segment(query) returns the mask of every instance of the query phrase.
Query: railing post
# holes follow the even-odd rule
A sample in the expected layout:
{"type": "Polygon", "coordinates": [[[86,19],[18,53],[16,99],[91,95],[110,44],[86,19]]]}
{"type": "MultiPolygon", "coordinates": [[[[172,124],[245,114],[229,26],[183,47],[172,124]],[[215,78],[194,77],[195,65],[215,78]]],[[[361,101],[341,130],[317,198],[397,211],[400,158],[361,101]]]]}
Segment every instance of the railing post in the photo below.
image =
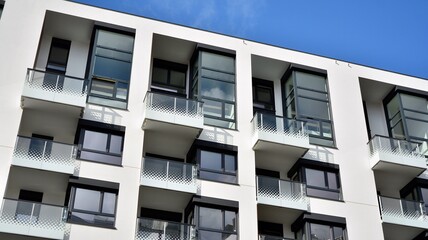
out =
{"type": "Polygon", "coordinates": [[[29,224],[30,223],[31,225],[32,221],[32,220],[34,212],[35,203],[32,203],[32,208],[30,218],[29,224]]]}
{"type": "Polygon", "coordinates": [[[42,155],[42,159],[46,159],[45,154],[46,152],[47,140],[44,140],[44,145],[42,155]]]}
{"type": "Polygon", "coordinates": [[[174,108],[173,109],[174,115],[175,115],[177,111],[176,107],[177,109],[177,99],[178,98],[174,97],[174,108]]]}
{"type": "Polygon", "coordinates": [[[167,161],[166,172],[166,180],[169,181],[169,163],[171,162],[167,161]]]}
{"type": "Polygon", "coordinates": [[[405,217],[403,205],[402,203],[403,203],[402,199],[399,199],[401,213],[403,218],[404,217],[405,217]]]}
{"type": "Polygon", "coordinates": [[[167,222],[163,222],[163,229],[162,240],[165,240],[166,238],[166,228],[167,222]]]}
{"type": "Polygon", "coordinates": [[[398,149],[401,154],[402,152],[401,143],[402,141],[401,140],[397,140],[398,142],[398,149]]]}
{"type": "Polygon", "coordinates": [[[58,89],[58,87],[60,75],[57,75],[56,79],[55,90],[56,92],[58,89]]]}
{"type": "Polygon", "coordinates": [[[380,150],[382,145],[381,142],[381,137],[378,137],[379,142],[378,140],[379,144],[378,152],[380,150]]]}
{"type": "Polygon", "coordinates": [[[260,113],[260,129],[264,129],[263,124],[263,115],[264,114],[260,113]]]}

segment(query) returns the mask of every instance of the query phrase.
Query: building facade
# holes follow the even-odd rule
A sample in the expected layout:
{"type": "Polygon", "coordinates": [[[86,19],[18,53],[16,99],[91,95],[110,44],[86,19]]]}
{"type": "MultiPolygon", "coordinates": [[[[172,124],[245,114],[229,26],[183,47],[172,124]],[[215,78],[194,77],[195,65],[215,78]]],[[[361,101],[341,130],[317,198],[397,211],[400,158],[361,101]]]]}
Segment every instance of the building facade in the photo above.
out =
{"type": "Polygon", "coordinates": [[[253,240],[326,239],[359,240],[428,240],[428,174],[427,170],[428,116],[428,84],[427,80],[277,47],[67,1],[53,0],[36,1],[8,0],[0,2],[0,159],[0,239],[88,239],[253,240]]]}

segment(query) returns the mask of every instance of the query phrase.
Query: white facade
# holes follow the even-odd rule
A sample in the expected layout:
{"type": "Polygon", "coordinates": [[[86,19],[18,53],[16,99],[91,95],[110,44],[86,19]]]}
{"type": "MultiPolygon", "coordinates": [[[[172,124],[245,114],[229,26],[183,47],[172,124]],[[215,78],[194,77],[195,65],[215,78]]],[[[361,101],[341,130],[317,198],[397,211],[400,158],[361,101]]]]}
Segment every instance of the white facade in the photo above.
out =
{"type": "MultiPolygon", "coordinates": [[[[426,157],[420,154],[416,157],[395,155],[390,159],[382,159],[393,153],[373,155],[369,153],[368,141],[375,135],[388,136],[388,126],[382,101],[394,86],[403,87],[428,94],[428,81],[426,80],[263,44],[84,5],[66,1],[52,0],[37,1],[19,0],[6,0],[0,22],[0,175],[0,199],[19,199],[20,189],[43,192],[43,204],[66,206],[67,187],[71,176],[119,184],[115,210],[114,228],[104,228],[67,222],[64,232],[69,239],[136,239],[136,222],[142,207],[183,213],[193,195],[239,202],[239,206],[236,230],[240,240],[258,240],[258,221],[283,224],[283,237],[296,238],[290,226],[303,212],[346,218],[347,239],[394,240],[411,240],[427,228],[428,217],[399,222],[396,215],[393,222],[381,218],[378,193],[387,197],[400,198],[399,190],[426,170],[426,157]],[[154,58],[162,59],[190,66],[191,58],[197,44],[233,51],[235,58],[235,106],[236,130],[201,125],[201,116],[174,116],[175,112],[157,112],[152,108],[148,110],[145,97],[150,88],[154,58]],[[91,49],[91,38],[94,25],[135,33],[127,109],[121,109],[81,102],[81,95],[77,99],[52,97],[47,94],[31,95],[26,86],[27,68],[45,71],[52,37],[71,40],[66,75],[84,79],[91,49]],[[281,92],[281,79],[290,64],[296,64],[327,71],[328,92],[334,132],[335,148],[308,144],[307,134],[280,136],[278,141],[261,130],[254,136],[252,78],[268,79],[274,83],[276,116],[283,116],[283,102],[281,92]],[[184,159],[196,139],[237,146],[237,185],[198,179],[179,182],[180,187],[174,188],[174,183],[157,182],[144,183],[141,175],[143,156],[148,153],[184,159]],[[311,160],[338,165],[341,185],[341,200],[331,200],[304,196],[303,204],[269,204],[269,200],[257,201],[256,167],[279,172],[281,180],[291,181],[287,173],[300,157],[311,160]],[[79,119],[83,119],[125,127],[121,167],[81,160],[72,153],[75,143],[79,119]],[[33,134],[52,136],[53,141],[68,145],[72,164],[58,169],[51,165],[45,168],[22,157],[16,165],[17,136],[29,137],[33,134]],[[366,114],[372,136],[367,135],[366,114]],[[363,99],[366,105],[366,113],[363,106],[363,99]],[[406,163],[407,158],[414,162],[406,163]]],[[[14,227],[4,227],[0,221],[0,239],[28,239],[7,230],[14,227]]],[[[26,230],[17,233],[33,237],[51,237],[58,233],[45,235],[26,230]]],[[[194,175],[196,166],[189,166],[194,175]]],[[[191,73],[187,70],[187,83],[191,73]]],[[[55,150],[50,150],[50,160],[55,150]]]]}

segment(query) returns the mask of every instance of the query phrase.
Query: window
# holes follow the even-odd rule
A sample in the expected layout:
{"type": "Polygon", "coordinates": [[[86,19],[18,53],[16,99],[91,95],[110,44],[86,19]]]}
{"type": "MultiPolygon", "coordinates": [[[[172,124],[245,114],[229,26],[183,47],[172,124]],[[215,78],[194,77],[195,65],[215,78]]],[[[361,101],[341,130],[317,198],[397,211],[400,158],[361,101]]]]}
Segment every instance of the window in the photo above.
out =
{"type": "Polygon", "coordinates": [[[57,38],[52,38],[51,46],[47,62],[46,70],[51,71],[58,72],[64,74],[65,74],[67,65],[68,59],[71,43],[70,41],[57,38]]]}
{"type": "Polygon", "coordinates": [[[88,225],[95,225],[105,227],[114,227],[117,196],[117,190],[111,189],[99,189],[89,186],[84,186],[78,185],[76,186],[71,186],[69,204],[69,216],[68,220],[73,223],[76,223],[88,225]]]}
{"type": "Polygon", "coordinates": [[[108,31],[103,29],[97,28],[95,31],[95,36],[92,54],[92,60],[90,70],[90,77],[91,81],[88,102],[103,105],[119,108],[126,109],[127,103],[132,61],[134,38],[132,35],[121,33],[108,31]]]}
{"type": "Polygon", "coordinates": [[[341,187],[339,173],[339,169],[338,165],[319,162],[303,159],[299,159],[296,163],[291,169],[288,173],[288,177],[292,178],[293,181],[301,181],[305,183],[306,187],[307,195],[309,196],[322,198],[334,200],[342,200],[341,191],[341,187]]]}
{"type": "Polygon", "coordinates": [[[304,213],[291,225],[292,231],[295,232],[297,239],[302,240],[347,240],[346,225],[346,219],[340,217],[336,217],[316,214],[304,213]]]}
{"type": "Polygon", "coordinates": [[[406,203],[406,208],[411,209],[417,209],[413,211],[419,211],[420,207],[419,203],[423,203],[425,207],[425,212],[427,215],[428,211],[428,181],[427,179],[419,178],[415,178],[408,184],[402,189],[400,191],[400,196],[406,200],[411,200],[407,202],[404,202],[403,200],[403,204],[406,203]]]}
{"type": "Polygon", "coordinates": [[[191,96],[203,102],[204,122],[206,125],[210,125],[218,127],[234,129],[236,128],[235,109],[235,60],[234,56],[224,54],[201,49],[197,49],[193,58],[192,71],[191,78],[192,82],[191,87],[191,96]]]}
{"type": "Polygon", "coordinates": [[[41,209],[41,205],[35,203],[41,203],[43,198],[43,192],[39,192],[26,190],[21,189],[19,193],[19,200],[17,204],[16,210],[15,217],[18,221],[30,222],[35,223],[38,221],[41,209]]]}
{"type": "Polygon", "coordinates": [[[237,213],[233,211],[224,210],[220,209],[204,207],[198,207],[199,214],[198,217],[198,232],[199,240],[221,240],[225,239],[232,240],[237,240],[237,213]]]}
{"type": "Polygon", "coordinates": [[[391,137],[411,141],[422,143],[422,147],[426,149],[428,142],[428,96],[416,95],[400,90],[394,90],[385,98],[384,102],[387,119],[387,125],[389,129],[389,133],[391,137]]]}
{"type": "Polygon", "coordinates": [[[176,63],[165,61],[158,59],[154,59],[153,65],[152,80],[151,87],[152,91],[154,90],[167,91],[165,92],[175,93],[186,96],[186,77],[187,65],[184,65],[176,63]]]}
{"type": "Polygon", "coordinates": [[[111,164],[116,165],[121,165],[122,160],[122,156],[124,136],[124,128],[119,126],[111,125],[107,128],[98,127],[94,127],[94,125],[101,125],[95,122],[84,120],[79,121],[78,136],[78,156],[80,159],[103,163],[111,164]]]}
{"type": "Polygon", "coordinates": [[[265,112],[267,111],[272,113],[275,114],[274,93],[274,91],[273,82],[259,79],[253,79],[253,106],[254,112],[261,112],[259,111],[265,112]]]}
{"type": "Polygon", "coordinates": [[[5,3],[0,2],[0,19],[3,11],[4,5],[4,4],[5,3]]]}
{"type": "Polygon", "coordinates": [[[232,183],[236,183],[237,179],[236,178],[236,168],[237,170],[236,156],[234,155],[204,150],[200,150],[199,169],[199,176],[201,179],[212,180],[221,182],[232,183]]]}
{"type": "Polygon", "coordinates": [[[310,138],[310,143],[313,144],[327,146],[334,146],[333,127],[331,117],[329,97],[327,83],[326,72],[308,70],[291,66],[284,76],[282,81],[283,89],[284,115],[289,118],[297,118],[295,119],[306,121],[310,138]]]}

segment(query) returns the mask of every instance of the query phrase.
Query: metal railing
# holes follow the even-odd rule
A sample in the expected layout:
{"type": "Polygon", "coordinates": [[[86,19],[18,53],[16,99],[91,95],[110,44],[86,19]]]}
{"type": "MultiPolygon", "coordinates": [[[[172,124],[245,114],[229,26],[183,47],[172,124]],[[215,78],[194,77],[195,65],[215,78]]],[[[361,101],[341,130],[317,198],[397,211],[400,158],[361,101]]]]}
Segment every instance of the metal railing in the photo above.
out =
{"type": "Polygon", "coordinates": [[[199,101],[193,99],[189,99],[181,97],[164,94],[151,92],[147,92],[147,93],[144,99],[146,110],[159,112],[169,114],[176,116],[183,116],[192,118],[203,119],[203,112],[202,107],[203,103],[199,101]]]}
{"type": "Polygon", "coordinates": [[[197,185],[197,169],[195,165],[181,162],[174,161],[155,158],[147,157],[142,160],[141,184],[149,183],[149,182],[159,187],[174,188],[185,190],[194,188],[196,191],[197,185]],[[155,183],[158,182],[159,184],[155,183]]]}
{"type": "Polygon", "coordinates": [[[421,151],[420,143],[399,139],[392,138],[383,136],[375,135],[368,143],[371,155],[373,155],[377,152],[385,153],[403,156],[412,157],[423,157],[423,153],[421,151]]]}
{"type": "Polygon", "coordinates": [[[138,240],[192,240],[196,239],[196,233],[195,226],[182,223],[170,222],[159,220],[147,218],[138,218],[137,221],[136,235],[135,239],[138,240]]]}
{"type": "Polygon", "coordinates": [[[296,240],[293,238],[287,238],[275,236],[265,235],[261,235],[261,233],[259,236],[259,240],[296,240]]]}
{"type": "Polygon", "coordinates": [[[273,201],[277,200],[290,202],[307,203],[306,189],[306,185],[303,183],[288,181],[270,177],[262,176],[257,176],[257,194],[258,198],[272,199],[273,201]]]}
{"type": "Polygon", "coordinates": [[[0,212],[0,228],[7,227],[12,232],[18,232],[26,235],[31,230],[28,228],[36,228],[41,230],[59,232],[65,231],[67,214],[67,210],[65,207],[32,202],[19,200],[7,199],[3,199],[3,200],[0,212]]]}
{"type": "Polygon", "coordinates": [[[428,225],[428,217],[426,214],[426,210],[423,202],[419,202],[402,199],[379,196],[379,201],[381,213],[384,220],[389,219],[397,219],[404,224],[407,221],[420,221],[424,222],[428,225]]]}
{"type": "Polygon", "coordinates": [[[76,149],[74,145],[71,145],[38,138],[30,137],[26,137],[18,136],[15,146],[13,156],[15,163],[21,163],[24,161],[29,161],[41,166],[49,164],[54,165],[70,167],[75,167],[76,149]]]}
{"type": "Polygon", "coordinates": [[[33,94],[50,93],[54,94],[67,95],[67,96],[86,100],[87,90],[87,80],[85,79],[55,73],[32,69],[28,69],[27,72],[24,90],[28,90],[26,93],[29,95],[33,94]]]}
{"type": "Polygon", "coordinates": [[[256,112],[252,120],[253,129],[253,133],[259,131],[268,133],[272,134],[287,135],[295,137],[306,138],[308,137],[308,134],[306,122],[274,115],[272,114],[260,113],[256,112]]]}

